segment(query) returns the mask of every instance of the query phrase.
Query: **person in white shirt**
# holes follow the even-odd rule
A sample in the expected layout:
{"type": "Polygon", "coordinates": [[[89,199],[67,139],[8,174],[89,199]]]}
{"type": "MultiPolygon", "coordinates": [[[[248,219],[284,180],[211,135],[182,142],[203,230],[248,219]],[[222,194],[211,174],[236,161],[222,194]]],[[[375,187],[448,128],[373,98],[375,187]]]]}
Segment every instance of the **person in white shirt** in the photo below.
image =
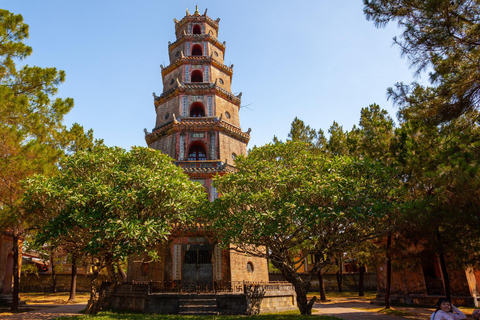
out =
{"type": "Polygon", "coordinates": [[[457,320],[466,319],[466,317],[464,313],[453,305],[448,299],[444,298],[440,298],[437,303],[436,306],[437,306],[437,310],[432,314],[430,320],[457,320]]]}

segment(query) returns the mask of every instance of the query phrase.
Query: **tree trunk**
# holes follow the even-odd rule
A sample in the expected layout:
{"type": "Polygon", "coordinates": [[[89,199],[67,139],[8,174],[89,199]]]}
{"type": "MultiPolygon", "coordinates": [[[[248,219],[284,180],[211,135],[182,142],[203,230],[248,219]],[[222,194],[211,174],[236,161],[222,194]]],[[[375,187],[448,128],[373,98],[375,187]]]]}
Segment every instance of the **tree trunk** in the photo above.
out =
{"type": "Polygon", "coordinates": [[[71,302],[75,302],[76,300],[76,292],[77,264],[77,258],[75,253],[72,253],[72,263],[71,278],[70,295],[68,301],[71,302]]]}
{"type": "Polygon", "coordinates": [[[20,278],[19,255],[19,240],[20,236],[14,230],[13,237],[13,283],[12,300],[11,311],[17,312],[19,307],[19,294],[20,278]]]}
{"type": "Polygon", "coordinates": [[[50,257],[50,262],[52,274],[52,293],[56,293],[57,291],[57,279],[55,269],[54,260],[55,256],[54,254],[54,250],[52,249],[50,257]]]}
{"type": "Polygon", "coordinates": [[[385,309],[390,309],[390,299],[391,279],[391,258],[390,253],[392,237],[391,233],[390,232],[387,239],[386,256],[386,281],[385,302],[385,309]]]}
{"type": "Polygon", "coordinates": [[[297,305],[301,314],[304,315],[311,315],[313,305],[316,300],[316,299],[315,295],[309,302],[307,298],[307,294],[308,290],[307,290],[304,285],[297,283],[293,283],[297,297],[297,305]]]}
{"type": "Polygon", "coordinates": [[[123,269],[121,265],[121,261],[117,262],[117,268],[118,272],[120,275],[122,282],[126,282],[127,280],[127,276],[123,269]]]}
{"type": "Polygon", "coordinates": [[[94,266],[90,288],[90,298],[88,302],[87,308],[85,312],[87,314],[94,314],[98,312],[97,307],[94,302],[97,300],[96,294],[97,295],[96,279],[97,279],[99,272],[94,266]]]}
{"type": "Polygon", "coordinates": [[[337,271],[336,275],[338,288],[338,292],[342,292],[342,280],[343,273],[342,262],[342,258],[340,255],[339,260],[338,268],[339,266],[339,271],[337,271]]]}
{"type": "Polygon", "coordinates": [[[120,283],[118,278],[118,274],[115,272],[114,263],[112,259],[107,258],[106,267],[108,273],[111,280],[110,284],[106,288],[102,289],[98,297],[98,299],[89,301],[89,305],[87,307],[86,314],[97,314],[102,308],[110,299],[112,295],[116,290],[120,283]]]}
{"type": "Polygon", "coordinates": [[[364,286],[365,280],[365,269],[366,269],[364,265],[363,265],[359,267],[359,296],[361,296],[361,297],[365,295],[365,284],[364,286]]]}
{"type": "MultiPolygon", "coordinates": [[[[325,286],[324,287],[323,277],[320,269],[318,272],[319,291],[321,301],[326,301],[325,286]]],[[[320,263],[320,256],[321,255],[317,254],[315,256],[315,261],[316,263],[320,263]]]]}
{"type": "Polygon", "coordinates": [[[449,276],[446,265],[442,241],[440,232],[437,227],[436,233],[437,239],[439,246],[440,251],[439,254],[440,265],[442,272],[443,281],[444,285],[445,295],[448,300],[451,301],[451,294],[449,276]]]}
{"type": "Polygon", "coordinates": [[[322,301],[326,301],[327,299],[326,300],[325,288],[323,280],[323,277],[320,269],[318,272],[318,275],[319,286],[320,300],[322,301]]]}

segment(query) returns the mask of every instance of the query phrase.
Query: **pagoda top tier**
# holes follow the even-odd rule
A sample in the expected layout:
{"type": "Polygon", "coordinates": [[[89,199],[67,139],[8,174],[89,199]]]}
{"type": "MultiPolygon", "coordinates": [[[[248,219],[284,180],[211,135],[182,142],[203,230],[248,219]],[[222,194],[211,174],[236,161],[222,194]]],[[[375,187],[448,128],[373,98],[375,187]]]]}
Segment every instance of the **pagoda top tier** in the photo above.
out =
{"type": "Polygon", "coordinates": [[[179,39],[184,35],[199,34],[208,34],[216,38],[218,37],[218,25],[220,18],[213,20],[207,16],[207,8],[202,16],[198,11],[198,7],[197,5],[194,14],[190,14],[188,7],[186,11],[186,16],[180,20],[174,19],[175,24],[175,28],[176,38],[179,39]]]}

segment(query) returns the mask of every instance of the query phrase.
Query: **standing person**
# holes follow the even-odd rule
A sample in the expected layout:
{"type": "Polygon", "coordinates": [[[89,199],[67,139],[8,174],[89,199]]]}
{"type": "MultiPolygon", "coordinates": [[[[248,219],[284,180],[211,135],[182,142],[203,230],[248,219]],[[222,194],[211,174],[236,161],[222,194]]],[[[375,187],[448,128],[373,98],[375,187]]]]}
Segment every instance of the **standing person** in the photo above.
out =
{"type": "Polygon", "coordinates": [[[466,319],[466,318],[465,314],[453,305],[448,299],[444,298],[440,298],[437,303],[436,306],[437,306],[437,310],[433,313],[430,319],[431,320],[457,320],[466,319]]]}

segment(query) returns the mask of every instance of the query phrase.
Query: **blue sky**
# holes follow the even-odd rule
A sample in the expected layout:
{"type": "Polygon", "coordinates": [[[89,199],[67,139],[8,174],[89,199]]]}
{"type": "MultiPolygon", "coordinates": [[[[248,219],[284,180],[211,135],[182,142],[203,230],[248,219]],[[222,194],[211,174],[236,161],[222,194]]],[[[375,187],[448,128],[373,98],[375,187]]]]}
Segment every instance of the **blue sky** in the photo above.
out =
{"type": "Polygon", "coordinates": [[[155,124],[152,91],[159,95],[162,91],[160,64],[168,65],[168,41],[175,42],[173,18],[183,19],[187,6],[192,14],[197,3],[201,14],[208,8],[208,14],[212,19],[220,18],[219,40],[227,44],[225,64],[234,64],[232,91],[236,93],[242,92],[241,126],[243,130],[252,129],[249,147],[259,146],[272,141],[274,135],[281,139],[286,139],[292,120],[298,117],[314,128],[327,131],[334,120],[348,130],[359,121],[360,109],[376,102],[394,117],[397,110],[386,98],[386,88],[400,81],[408,83],[414,80],[407,60],[401,58],[399,48],[392,45],[392,38],[401,32],[394,24],[380,30],[364,18],[362,0],[333,1],[329,0],[265,1],[230,0],[216,1],[163,0],[115,1],[74,1],[2,0],[0,8],[22,15],[30,28],[30,38],[26,41],[33,49],[33,54],[26,60],[26,64],[44,67],[56,67],[67,72],[66,82],[60,86],[59,97],[74,97],[75,107],[65,119],[65,125],[78,122],[87,129],[92,128],[96,137],[104,139],[107,145],[114,145],[129,149],[133,145],[145,146],[143,127],[151,131],[155,124]]]}

